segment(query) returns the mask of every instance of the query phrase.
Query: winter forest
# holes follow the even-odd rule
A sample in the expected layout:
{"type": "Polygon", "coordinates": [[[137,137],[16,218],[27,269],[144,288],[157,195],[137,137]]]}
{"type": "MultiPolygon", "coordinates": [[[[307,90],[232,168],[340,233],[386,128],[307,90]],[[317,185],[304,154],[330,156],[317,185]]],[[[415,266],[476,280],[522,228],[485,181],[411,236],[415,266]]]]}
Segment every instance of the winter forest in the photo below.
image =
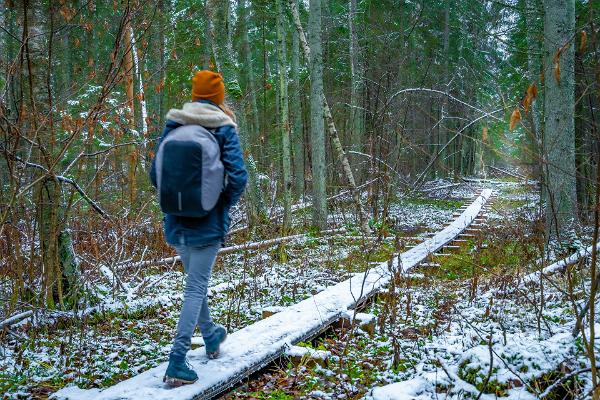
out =
{"type": "Polygon", "coordinates": [[[3,399],[420,399],[600,399],[599,287],[600,281],[600,1],[587,0],[0,0],[0,394],[3,399]],[[190,126],[200,129],[218,150],[216,161],[225,171],[218,184],[202,191],[219,197],[204,216],[174,216],[162,202],[176,168],[187,178],[198,170],[186,166],[193,156],[176,157],[168,168],[167,137],[190,126]],[[229,124],[213,126],[169,118],[195,106],[209,110],[229,124]],[[198,70],[224,87],[225,101],[210,101],[196,95],[198,70]],[[208,246],[193,242],[216,209],[224,239],[208,246]],[[201,251],[213,248],[216,260],[201,289],[191,290],[201,251]],[[175,354],[193,292],[202,294],[189,323],[185,361],[175,354]],[[185,256],[169,237],[176,220],[179,244],[192,252],[185,256]],[[169,386],[175,370],[198,375],[169,386]],[[203,326],[201,304],[208,304],[213,323],[203,326]],[[234,185],[244,190],[239,201],[227,199],[234,185]],[[158,184],[149,179],[157,164],[158,184]]]}

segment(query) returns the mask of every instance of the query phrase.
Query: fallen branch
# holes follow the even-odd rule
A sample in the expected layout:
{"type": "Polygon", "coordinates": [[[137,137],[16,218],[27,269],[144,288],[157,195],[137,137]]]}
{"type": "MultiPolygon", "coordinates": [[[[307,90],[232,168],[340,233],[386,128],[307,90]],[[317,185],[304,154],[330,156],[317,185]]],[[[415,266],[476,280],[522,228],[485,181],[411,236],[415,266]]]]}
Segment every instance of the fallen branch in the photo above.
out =
{"type": "Polygon", "coordinates": [[[9,327],[14,324],[28,318],[33,315],[33,311],[31,310],[27,310],[29,311],[22,312],[6,319],[4,321],[0,322],[0,329],[2,329],[6,327],[9,327]]]}
{"type": "Polygon", "coordinates": [[[528,178],[527,177],[521,174],[515,173],[496,167],[492,166],[493,165],[488,165],[487,167],[494,170],[499,172],[510,176],[515,178],[520,179],[526,180],[528,178]]]}
{"type": "MultiPolygon", "coordinates": [[[[303,238],[309,238],[309,234],[304,233],[260,241],[225,247],[221,248],[218,252],[219,255],[233,253],[239,251],[250,250],[254,250],[275,245],[281,243],[303,238]]],[[[169,264],[180,261],[179,255],[158,260],[150,260],[137,262],[135,263],[125,262],[117,264],[117,268],[137,268],[169,264]]],[[[321,234],[332,234],[344,232],[344,227],[339,229],[334,229],[321,231],[321,234]]]]}
{"type": "Polygon", "coordinates": [[[560,260],[538,271],[529,274],[524,277],[522,281],[522,285],[524,285],[535,282],[538,282],[540,278],[540,275],[548,276],[558,272],[564,271],[567,267],[576,263],[583,258],[591,255],[593,250],[593,246],[591,245],[587,247],[582,249],[566,258],[560,260]]]}
{"type": "Polygon", "coordinates": [[[419,191],[426,193],[438,190],[448,189],[460,186],[460,183],[457,183],[453,184],[448,184],[440,186],[433,187],[433,188],[422,189],[419,191]]]}
{"type": "Polygon", "coordinates": [[[556,387],[561,384],[575,376],[579,375],[579,374],[591,371],[591,368],[584,368],[565,375],[546,388],[544,392],[539,395],[539,399],[544,399],[549,396],[556,387]]]}

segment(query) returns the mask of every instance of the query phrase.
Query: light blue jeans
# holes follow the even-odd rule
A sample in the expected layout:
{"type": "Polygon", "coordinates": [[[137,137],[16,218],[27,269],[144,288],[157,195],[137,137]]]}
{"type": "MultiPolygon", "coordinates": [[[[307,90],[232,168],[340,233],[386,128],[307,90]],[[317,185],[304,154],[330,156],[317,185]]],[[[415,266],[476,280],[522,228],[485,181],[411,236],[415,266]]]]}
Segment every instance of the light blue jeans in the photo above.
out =
{"type": "Polygon", "coordinates": [[[216,327],[210,316],[207,299],[208,284],[220,244],[199,247],[185,246],[175,246],[180,257],[187,275],[183,303],[176,334],[171,351],[171,358],[183,360],[191,345],[191,338],[197,325],[204,338],[211,336],[216,327]]]}

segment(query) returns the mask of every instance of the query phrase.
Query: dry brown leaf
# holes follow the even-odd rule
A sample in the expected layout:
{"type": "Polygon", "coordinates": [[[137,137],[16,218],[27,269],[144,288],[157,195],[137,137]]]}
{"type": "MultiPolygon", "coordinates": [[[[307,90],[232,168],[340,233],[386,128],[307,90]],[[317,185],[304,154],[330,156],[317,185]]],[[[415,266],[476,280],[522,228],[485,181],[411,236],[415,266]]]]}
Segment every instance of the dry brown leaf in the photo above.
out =
{"type": "Polygon", "coordinates": [[[75,38],[74,43],[75,48],[79,48],[81,43],[80,39],[79,38],[75,38]]]}
{"type": "Polygon", "coordinates": [[[580,33],[580,41],[579,52],[582,53],[583,53],[586,48],[587,42],[587,35],[586,31],[582,30],[580,33]]]}
{"type": "Polygon", "coordinates": [[[526,95],[523,100],[522,104],[526,115],[528,114],[528,111],[532,101],[531,97],[528,95],[526,95]]]}
{"type": "Polygon", "coordinates": [[[509,125],[509,130],[511,131],[515,128],[517,124],[521,119],[521,114],[518,108],[515,108],[511,115],[509,125]]]}
{"type": "Polygon", "coordinates": [[[484,144],[487,140],[488,136],[488,127],[483,127],[482,134],[482,141],[484,144]]]}
{"type": "Polygon", "coordinates": [[[560,62],[555,62],[554,67],[554,76],[555,78],[557,83],[560,84],[560,77],[561,71],[560,66],[560,62]]]}
{"type": "Polygon", "coordinates": [[[536,83],[535,82],[531,84],[530,84],[527,90],[527,94],[531,99],[535,99],[537,97],[538,91],[536,83]]]}

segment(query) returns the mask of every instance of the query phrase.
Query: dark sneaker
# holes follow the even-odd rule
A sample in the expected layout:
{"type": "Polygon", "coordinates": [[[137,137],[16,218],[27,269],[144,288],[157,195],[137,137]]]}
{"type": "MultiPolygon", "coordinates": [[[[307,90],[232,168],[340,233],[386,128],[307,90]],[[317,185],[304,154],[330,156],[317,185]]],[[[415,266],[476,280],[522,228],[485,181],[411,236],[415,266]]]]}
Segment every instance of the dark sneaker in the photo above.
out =
{"type": "Polygon", "coordinates": [[[217,325],[215,329],[212,334],[208,337],[204,339],[205,346],[207,355],[209,359],[214,359],[219,357],[220,351],[220,344],[224,342],[227,336],[227,330],[221,325],[217,325]]]}
{"type": "Polygon", "coordinates": [[[180,360],[174,358],[170,358],[168,366],[164,377],[163,378],[163,382],[170,386],[177,387],[186,384],[192,384],[198,380],[198,376],[185,358],[180,360]]]}

